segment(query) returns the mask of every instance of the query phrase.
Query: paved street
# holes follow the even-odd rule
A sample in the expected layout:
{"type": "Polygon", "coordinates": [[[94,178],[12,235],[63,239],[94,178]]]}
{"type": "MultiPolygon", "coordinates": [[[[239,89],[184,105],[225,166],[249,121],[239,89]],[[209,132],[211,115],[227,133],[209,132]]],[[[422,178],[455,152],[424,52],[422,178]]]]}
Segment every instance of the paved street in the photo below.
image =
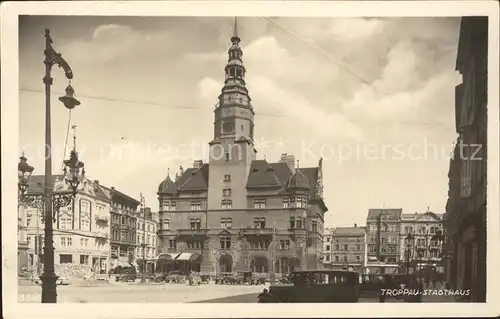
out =
{"type": "MultiPolygon", "coordinates": [[[[247,295],[251,294],[256,295],[262,291],[263,286],[242,286],[214,285],[188,286],[180,284],[107,284],[100,286],[83,287],[65,286],[58,286],[58,302],[101,303],[141,303],[145,302],[154,303],[160,303],[164,302],[175,303],[197,302],[204,300],[220,298],[230,298],[241,295],[247,295]]],[[[41,286],[19,286],[18,291],[18,300],[21,302],[40,302],[41,286]]],[[[253,298],[254,303],[257,298],[253,298]]]]}
{"type": "MultiPolygon", "coordinates": [[[[188,303],[192,302],[199,303],[256,303],[258,294],[263,291],[263,286],[214,285],[188,286],[180,284],[158,284],[154,283],[140,284],[113,284],[101,283],[100,285],[92,286],[58,286],[58,302],[85,303],[141,303],[145,302],[154,303],[188,303]]],[[[20,285],[18,289],[18,298],[19,302],[31,302],[38,303],[41,299],[41,287],[34,285],[20,285]]],[[[422,302],[453,302],[453,297],[445,296],[424,296],[422,302]]],[[[375,297],[371,298],[361,297],[359,303],[377,303],[378,299],[375,297]]],[[[404,302],[402,299],[398,300],[389,296],[386,300],[387,303],[400,302],[404,302]]]]}

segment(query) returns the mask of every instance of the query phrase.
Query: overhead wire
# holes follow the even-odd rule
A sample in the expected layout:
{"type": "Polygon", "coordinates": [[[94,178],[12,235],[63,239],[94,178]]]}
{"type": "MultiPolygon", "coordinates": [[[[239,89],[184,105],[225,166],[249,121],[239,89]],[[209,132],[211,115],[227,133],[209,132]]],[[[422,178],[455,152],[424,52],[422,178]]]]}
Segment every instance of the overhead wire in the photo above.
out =
{"type": "MultiPolygon", "coordinates": [[[[114,102],[120,102],[132,104],[145,105],[161,107],[178,109],[213,112],[213,109],[210,109],[199,107],[182,106],[170,105],[158,102],[150,101],[142,101],[130,99],[126,99],[110,97],[100,96],[95,96],[84,94],[79,94],[80,97],[83,98],[99,100],[114,102]]],[[[290,116],[282,114],[269,113],[255,112],[255,115],[262,116],[274,117],[278,117],[285,118],[290,116]]],[[[41,90],[37,90],[26,88],[20,88],[20,91],[39,94],[45,93],[41,90]]]]}
{"type": "MultiPolygon", "coordinates": [[[[336,54],[341,60],[351,66],[350,68],[340,63],[339,61],[332,57],[329,51],[324,50],[320,45],[316,44],[316,46],[310,44],[312,43],[317,43],[315,40],[310,38],[291,28],[290,26],[286,27],[281,24],[274,19],[269,17],[258,17],[268,22],[269,25],[290,39],[318,53],[323,57],[332,62],[350,75],[355,79],[364,84],[369,85],[374,81],[368,80],[356,73],[356,71],[351,69],[352,68],[356,68],[351,60],[340,54],[336,54]],[[299,39],[301,35],[303,39],[299,39]]],[[[425,126],[431,126],[434,128],[439,128],[446,131],[454,131],[454,129],[429,117],[422,114],[416,114],[421,118],[426,121],[422,122],[399,122],[402,124],[417,124],[425,126]]],[[[378,92],[385,96],[389,96],[389,94],[379,89],[378,92]]]]}

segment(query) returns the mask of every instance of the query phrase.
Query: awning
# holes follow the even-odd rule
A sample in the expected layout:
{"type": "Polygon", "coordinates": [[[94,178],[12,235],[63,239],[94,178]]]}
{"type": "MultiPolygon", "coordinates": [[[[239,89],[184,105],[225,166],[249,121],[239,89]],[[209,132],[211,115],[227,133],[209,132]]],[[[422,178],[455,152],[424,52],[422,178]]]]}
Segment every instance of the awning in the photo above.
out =
{"type": "Polygon", "coordinates": [[[133,267],[130,263],[123,261],[118,261],[117,263],[117,267],[133,267]]]}
{"type": "Polygon", "coordinates": [[[202,258],[200,253],[182,253],[178,256],[177,256],[176,260],[187,261],[195,261],[202,258]]]}
{"type": "Polygon", "coordinates": [[[175,259],[177,257],[181,254],[179,253],[167,253],[163,252],[165,253],[161,253],[154,259],[159,260],[166,261],[175,259]]]}

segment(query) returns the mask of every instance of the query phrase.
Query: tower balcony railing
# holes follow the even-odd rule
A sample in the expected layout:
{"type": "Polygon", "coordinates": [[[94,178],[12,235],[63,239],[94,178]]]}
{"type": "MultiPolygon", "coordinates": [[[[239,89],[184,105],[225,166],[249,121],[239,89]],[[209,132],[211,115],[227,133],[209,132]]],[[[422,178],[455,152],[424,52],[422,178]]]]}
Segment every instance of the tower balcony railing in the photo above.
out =
{"type": "Polygon", "coordinates": [[[215,104],[215,108],[217,108],[223,106],[241,106],[245,107],[252,108],[252,104],[248,101],[244,100],[241,98],[237,98],[235,99],[231,99],[219,101],[219,102],[215,104]]]}

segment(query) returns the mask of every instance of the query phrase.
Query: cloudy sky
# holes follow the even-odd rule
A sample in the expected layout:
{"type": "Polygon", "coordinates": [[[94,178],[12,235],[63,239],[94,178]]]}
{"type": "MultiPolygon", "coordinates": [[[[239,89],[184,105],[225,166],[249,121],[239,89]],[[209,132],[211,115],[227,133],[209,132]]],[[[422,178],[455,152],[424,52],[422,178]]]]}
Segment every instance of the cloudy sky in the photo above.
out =
{"type": "MultiPolygon", "coordinates": [[[[454,86],[461,80],[455,71],[455,64],[460,20],[456,18],[354,19],[322,18],[274,18],[245,17],[237,19],[247,74],[246,80],[256,114],[255,133],[258,157],[277,162],[281,153],[294,154],[301,167],[314,166],[323,156],[325,200],[329,210],[326,222],[328,227],[365,224],[368,208],[402,208],[407,212],[424,212],[428,206],[436,213],[443,213],[447,197],[449,153],[456,135],[454,131],[454,86]]],[[[75,75],[72,84],[82,104],[71,113],[71,124],[77,123],[77,147],[86,166],[88,176],[137,198],[142,191],[147,205],[157,209],[157,186],[166,177],[168,169],[174,175],[180,164],[188,168],[195,159],[207,159],[207,144],[213,137],[213,110],[222,86],[234,19],[226,17],[31,17],[20,17],[20,152],[24,149],[37,174],[43,174],[44,114],[43,77],[44,28],[50,28],[55,47],[71,65],[75,75]]],[[[60,172],[69,116],[68,112],[57,100],[68,83],[62,70],[54,67],[53,113],[54,172],[60,172]]],[[[71,148],[71,132],[68,143],[71,148]]]]}

